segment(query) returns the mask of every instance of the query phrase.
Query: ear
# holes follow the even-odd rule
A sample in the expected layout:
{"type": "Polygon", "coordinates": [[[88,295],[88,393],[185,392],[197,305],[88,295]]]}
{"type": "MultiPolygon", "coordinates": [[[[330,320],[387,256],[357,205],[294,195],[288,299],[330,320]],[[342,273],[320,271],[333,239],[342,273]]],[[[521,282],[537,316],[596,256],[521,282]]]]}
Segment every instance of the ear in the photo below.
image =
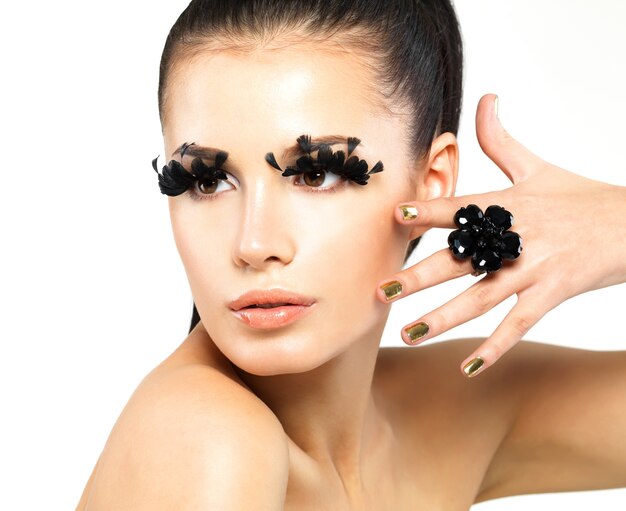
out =
{"type": "MultiPolygon", "coordinates": [[[[422,163],[417,171],[417,177],[415,184],[414,196],[416,201],[425,201],[437,198],[453,196],[456,188],[458,174],[459,152],[456,136],[448,131],[434,138],[427,158],[422,163]]],[[[418,238],[431,227],[424,226],[416,226],[410,233],[410,239],[418,238]]]]}

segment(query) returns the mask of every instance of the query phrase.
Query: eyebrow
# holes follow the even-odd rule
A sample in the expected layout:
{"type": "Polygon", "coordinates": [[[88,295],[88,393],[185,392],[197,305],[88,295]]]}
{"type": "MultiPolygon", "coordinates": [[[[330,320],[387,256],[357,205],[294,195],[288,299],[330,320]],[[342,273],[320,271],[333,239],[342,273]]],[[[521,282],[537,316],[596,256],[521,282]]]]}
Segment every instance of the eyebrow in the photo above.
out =
{"type": "MultiPolygon", "coordinates": [[[[184,143],[172,153],[172,157],[181,153],[186,145],[185,154],[194,157],[198,157],[209,160],[215,160],[216,154],[221,151],[228,152],[221,149],[193,144],[184,143]]],[[[329,145],[344,144],[348,144],[348,137],[341,135],[327,135],[316,137],[311,136],[311,145],[325,144],[329,145]]],[[[305,154],[297,141],[293,146],[286,148],[282,154],[282,160],[288,160],[296,156],[300,156],[305,154]]],[[[360,141],[359,146],[365,146],[360,141]]]]}

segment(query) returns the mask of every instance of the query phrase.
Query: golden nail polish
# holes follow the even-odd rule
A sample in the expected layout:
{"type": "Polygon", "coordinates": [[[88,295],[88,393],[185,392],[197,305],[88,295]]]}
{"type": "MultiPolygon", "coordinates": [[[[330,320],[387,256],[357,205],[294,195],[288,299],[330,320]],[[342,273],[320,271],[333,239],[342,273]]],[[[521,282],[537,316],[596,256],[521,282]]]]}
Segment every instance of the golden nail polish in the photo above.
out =
{"type": "Polygon", "coordinates": [[[388,301],[398,296],[402,293],[402,284],[397,281],[391,281],[381,286],[380,286],[384,293],[387,301],[388,301]]]}
{"type": "Polygon", "coordinates": [[[468,377],[474,377],[477,372],[484,364],[484,360],[480,357],[476,357],[468,362],[463,368],[464,372],[466,373],[468,377]]]}
{"type": "Polygon", "coordinates": [[[404,220],[412,220],[416,218],[418,214],[417,209],[416,207],[409,205],[403,205],[399,207],[401,208],[400,209],[404,220]]]}
{"type": "Polygon", "coordinates": [[[405,332],[406,332],[411,342],[413,342],[421,338],[427,334],[429,330],[429,326],[424,322],[420,322],[416,324],[409,327],[405,328],[405,332]]]}

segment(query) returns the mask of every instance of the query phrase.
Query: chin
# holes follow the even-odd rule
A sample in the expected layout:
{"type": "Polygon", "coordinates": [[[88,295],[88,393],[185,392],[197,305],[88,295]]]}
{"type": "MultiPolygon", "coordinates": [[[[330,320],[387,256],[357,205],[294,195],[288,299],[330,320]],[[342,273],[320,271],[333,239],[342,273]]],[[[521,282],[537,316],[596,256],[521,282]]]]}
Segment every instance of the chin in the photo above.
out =
{"type": "Polygon", "coordinates": [[[319,334],[312,335],[296,335],[271,339],[267,339],[239,336],[236,342],[227,341],[226,345],[219,341],[214,341],[220,350],[235,366],[249,374],[260,376],[271,376],[283,374],[293,374],[311,371],[321,366],[339,353],[336,348],[339,344],[334,344],[335,350],[324,350],[321,344],[319,334]]]}

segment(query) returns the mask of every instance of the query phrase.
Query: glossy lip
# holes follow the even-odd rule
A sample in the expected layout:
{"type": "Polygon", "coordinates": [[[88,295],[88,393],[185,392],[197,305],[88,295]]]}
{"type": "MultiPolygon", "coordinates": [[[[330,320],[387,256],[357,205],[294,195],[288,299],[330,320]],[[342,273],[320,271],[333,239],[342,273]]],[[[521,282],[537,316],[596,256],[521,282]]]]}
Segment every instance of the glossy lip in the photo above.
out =
{"type": "Polygon", "coordinates": [[[290,305],[288,306],[281,306],[268,309],[256,308],[247,308],[232,312],[235,316],[249,327],[262,330],[266,330],[273,329],[285,326],[299,319],[314,308],[314,305],[309,306],[299,305],[290,305]]]}
{"type": "Polygon", "coordinates": [[[280,303],[285,303],[293,305],[298,305],[309,306],[315,303],[315,299],[285,290],[275,288],[268,290],[252,290],[245,293],[229,303],[230,310],[237,311],[248,306],[257,304],[280,303]]]}
{"type": "Polygon", "coordinates": [[[316,302],[312,298],[279,289],[270,290],[255,290],[247,292],[228,304],[234,316],[250,327],[263,330],[281,327],[293,322],[310,312],[316,302]],[[287,304],[269,308],[245,308],[252,304],[282,303],[287,304]]]}

